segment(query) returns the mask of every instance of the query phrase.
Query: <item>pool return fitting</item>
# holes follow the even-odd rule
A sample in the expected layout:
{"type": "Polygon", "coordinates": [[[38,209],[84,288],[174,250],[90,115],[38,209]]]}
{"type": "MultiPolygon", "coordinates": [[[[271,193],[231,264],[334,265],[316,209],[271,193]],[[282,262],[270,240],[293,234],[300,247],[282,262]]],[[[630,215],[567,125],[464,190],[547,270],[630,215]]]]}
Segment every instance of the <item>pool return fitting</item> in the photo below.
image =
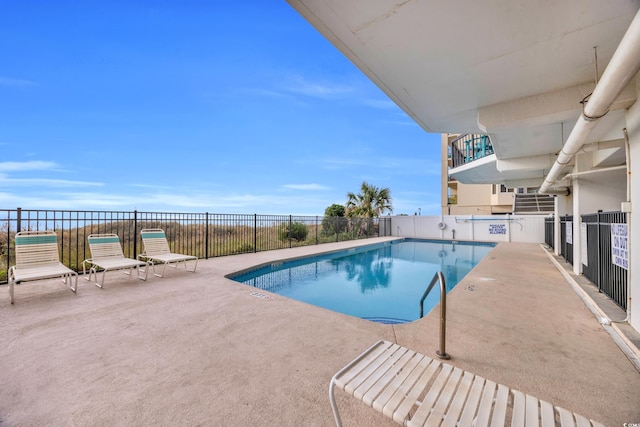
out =
{"type": "Polygon", "coordinates": [[[450,355],[447,354],[445,349],[446,333],[446,286],[445,279],[442,272],[438,271],[433,277],[429,285],[425,291],[420,301],[420,318],[423,318],[423,306],[424,301],[434,286],[436,282],[439,282],[440,288],[440,348],[434,353],[441,359],[450,359],[450,355]]]}

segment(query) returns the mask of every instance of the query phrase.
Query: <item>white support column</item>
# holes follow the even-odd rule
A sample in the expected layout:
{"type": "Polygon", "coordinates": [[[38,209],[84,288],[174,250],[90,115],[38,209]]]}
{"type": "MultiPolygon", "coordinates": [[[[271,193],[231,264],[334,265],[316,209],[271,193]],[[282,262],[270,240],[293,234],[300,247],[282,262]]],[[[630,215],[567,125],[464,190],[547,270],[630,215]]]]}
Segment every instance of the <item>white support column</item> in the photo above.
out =
{"type": "MultiPolygon", "coordinates": [[[[627,304],[628,306],[629,322],[636,331],[640,332],[640,256],[635,254],[640,254],[640,181],[636,178],[630,185],[631,212],[628,216],[629,234],[629,288],[627,304]]],[[[640,102],[636,102],[627,112],[626,120],[627,124],[627,132],[629,139],[631,173],[640,173],[640,102]]]]}
{"type": "MultiPolygon", "coordinates": [[[[573,215],[573,220],[572,227],[573,231],[572,235],[573,261],[573,272],[578,275],[582,273],[582,261],[581,257],[582,253],[581,248],[581,228],[580,205],[580,183],[578,178],[573,178],[573,210],[572,208],[573,215]]],[[[577,161],[576,162],[575,172],[578,172],[577,161]]]]}
{"type": "Polygon", "coordinates": [[[554,252],[556,256],[560,256],[561,252],[561,231],[560,229],[561,225],[560,218],[559,203],[560,195],[556,195],[554,198],[554,252]]]}

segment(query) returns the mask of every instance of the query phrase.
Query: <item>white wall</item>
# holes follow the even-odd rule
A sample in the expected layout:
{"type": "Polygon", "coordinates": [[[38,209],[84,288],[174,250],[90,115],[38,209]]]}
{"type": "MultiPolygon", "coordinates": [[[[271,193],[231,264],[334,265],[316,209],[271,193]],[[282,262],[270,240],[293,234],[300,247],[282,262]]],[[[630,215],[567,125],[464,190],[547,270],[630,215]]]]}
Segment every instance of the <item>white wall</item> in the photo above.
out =
{"type": "MultiPolygon", "coordinates": [[[[598,210],[609,211],[619,211],[622,202],[626,200],[627,196],[626,179],[627,174],[625,169],[593,173],[592,169],[593,159],[592,161],[593,153],[588,153],[578,156],[579,171],[592,171],[579,176],[574,183],[578,182],[580,190],[579,204],[578,209],[581,214],[588,214],[597,212],[598,210]]],[[[620,136],[623,135],[620,128],[620,136]]]]}
{"type": "Polygon", "coordinates": [[[393,236],[416,238],[453,240],[455,235],[455,240],[498,242],[504,241],[544,243],[544,216],[538,215],[481,215],[452,215],[443,217],[423,216],[392,216],[392,232],[393,236]],[[443,229],[439,226],[440,222],[445,225],[443,229]]]}
{"type": "MultiPolygon", "coordinates": [[[[608,173],[607,180],[598,181],[598,174],[596,174],[589,180],[581,180],[581,188],[580,211],[583,214],[595,213],[599,210],[608,211],[619,211],[621,207],[621,202],[626,201],[626,171],[622,170],[615,173],[617,180],[608,173]]],[[[603,179],[605,174],[600,174],[603,179]]]]}

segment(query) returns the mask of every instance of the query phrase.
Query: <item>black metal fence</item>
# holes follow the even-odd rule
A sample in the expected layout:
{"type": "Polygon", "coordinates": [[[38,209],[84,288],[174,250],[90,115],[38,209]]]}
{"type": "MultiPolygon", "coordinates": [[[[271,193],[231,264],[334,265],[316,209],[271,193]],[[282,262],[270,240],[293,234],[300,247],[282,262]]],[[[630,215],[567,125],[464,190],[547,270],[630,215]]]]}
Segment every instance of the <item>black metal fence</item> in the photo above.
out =
{"type": "MultiPolygon", "coordinates": [[[[582,248],[587,256],[582,261],[582,267],[583,275],[598,287],[599,291],[603,293],[625,310],[627,305],[627,270],[613,262],[612,247],[616,246],[612,240],[611,224],[627,224],[627,217],[625,213],[619,212],[598,212],[598,213],[581,215],[582,224],[586,227],[586,249],[582,248]]],[[[560,254],[573,266],[573,240],[582,236],[574,236],[569,225],[571,238],[567,240],[567,224],[572,224],[573,216],[567,215],[560,218],[560,254]]],[[[554,218],[545,218],[545,241],[550,247],[554,247],[554,218]]]]}
{"type": "Polygon", "coordinates": [[[143,251],[140,230],[147,228],[161,228],[165,231],[172,251],[205,258],[286,248],[391,235],[391,218],[355,218],[283,215],[187,213],[104,211],[27,210],[18,208],[13,210],[0,210],[0,285],[7,282],[8,268],[15,263],[14,240],[15,232],[29,230],[52,230],[57,232],[61,262],[73,270],[81,271],[83,259],[91,258],[87,238],[91,234],[114,233],[119,236],[126,257],[134,258],[143,251]]]}
{"type": "Polygon", "coordinates": [[[573,221],[573,215],[566,215],[560,218],[560,234],[561,254],[569,264],[573,265],[573,229],[572,225],[573,221]]]}
{"type": "Polygon", "coordinates": [[[627,305],[627,269],[613,262],[612,249],[622,246],[626,248],[626,240],[621,244],[612,241],[612,224],[627,224],[627,217],[625,212],[599,212],[594,214],[582,215],[582,223],[586,224],[587,242],[587,256],[582,265],[583,275],[596,285],[600,291],[604,293],[625,310],[627,305]]]}
{"type": "Polygon", "coordinates": [[[554,231],[555,227],[554,218],[552,217],[549,217],[545,218],[545,242],[549,247],[553,248],[554,246],[554,231]]]}

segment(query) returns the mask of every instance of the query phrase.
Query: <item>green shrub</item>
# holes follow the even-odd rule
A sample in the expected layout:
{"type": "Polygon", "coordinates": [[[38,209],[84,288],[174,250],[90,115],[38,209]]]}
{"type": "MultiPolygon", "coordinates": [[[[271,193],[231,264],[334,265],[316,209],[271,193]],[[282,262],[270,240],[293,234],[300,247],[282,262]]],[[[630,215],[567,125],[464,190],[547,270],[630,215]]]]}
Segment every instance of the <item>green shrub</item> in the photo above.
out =
{"type": "Polygon", "coordinates": [[[345,214],[345,207],[341,205],[337,204],[333,204],[326,208],[324,217],[322,223],[321,236],[325,237],[338,234],[346,230],[346,222],[344,218],[345,214]]]}
{"type": "Polygon", "coordinates": [[[254,252],[254,246],[248,243],[243,243],[238,245],[233,249],[231,250],[231,254],[236,254],[249,253],[254,252]]]}
{"type": "Polygon", "coordinates": [[[287,240],[290,238],[297,241],[303,241],[306,239],[308,232],[307,226],[305,224],[297,222],[291,223],[285,223],[280,225],[278,232],[279,239],[283,241],[287,240]]]}

